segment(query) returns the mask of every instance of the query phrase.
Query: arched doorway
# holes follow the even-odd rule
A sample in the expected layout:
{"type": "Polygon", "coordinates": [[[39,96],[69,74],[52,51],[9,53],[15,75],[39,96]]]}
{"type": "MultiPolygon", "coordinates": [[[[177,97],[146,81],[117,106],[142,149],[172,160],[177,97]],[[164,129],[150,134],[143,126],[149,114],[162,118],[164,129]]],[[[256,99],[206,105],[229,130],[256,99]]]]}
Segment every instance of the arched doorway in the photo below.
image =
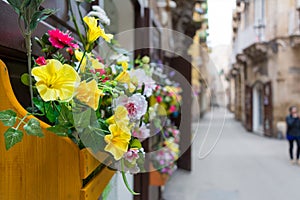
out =
{"type": "Polygon", "coordinates": [[[264,95],[263,84],[260,82],[258,82],[254,84],[253,89],[253,111],[252,109],[253,117],[253,132],[258,134],[260,135],[264,135],[264,95]]]}

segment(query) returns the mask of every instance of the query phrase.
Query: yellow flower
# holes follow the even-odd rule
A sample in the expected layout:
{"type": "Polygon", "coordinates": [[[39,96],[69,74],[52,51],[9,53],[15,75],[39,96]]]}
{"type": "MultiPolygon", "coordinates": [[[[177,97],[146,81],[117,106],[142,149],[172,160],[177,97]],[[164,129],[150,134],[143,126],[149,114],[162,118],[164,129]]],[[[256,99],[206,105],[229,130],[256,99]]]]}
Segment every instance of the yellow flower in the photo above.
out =
{"type": "Polygon", "coordinates": [[[107,144],[104,150],[109,152],[113,155],[115,160],[117,160],[121,159],[128,149],[128,145],[131,138],[131,133],[126,130],[122,129],[115,124],[113,124],[109,126],[109,130],[111,134],[105,136],[104,139],[107,144]]]}
{"type": "Polygon", "coordinates": [[[178,158],[179,150],[179,145],[175,143],[173,139],[169,140],[171,139],[167,140],[163,143],[171,150],[171,151],[175,153],[175,160],[179,159],[178,158]]]}
{"type": "Polygon", "coordinates": [[[123,106],[117,106],[117,107],[113,116],[110,117],[106,122],[109,124],[117,124],[121,129],[127,131],[128,133],[129,129],[128,127],[129,121],[128,112],[126,108],[123,106]]]}
{"type": "Polygon", "coordinates": [[[83,19],[86,24],[87,24],[88,28],[87,39],[89,44],[93,43],[95,41],[100,37],[102,37],[105,41],[110,42],[113,37],[114,36],[110,34],[106,34],[104,30],[99,26],[98,25],[98,19],[94,18],[96,17],[91,17],[85,16],[83,19]]]}
{"type": "Polygon", "coordinates": [[[99,62],[98,59],[92,58],[90,58],[92,65],[93,68],[96,69],[103,69],[104,67],[103,63],[99,62]]]}
{"type": "Polygon", "coordinates": [[[93,78],[93,80],[87,83],[86,84],[86,80],[82,81],[76,91],[76,98],[83,103],[87,105],[95,110],[97,110],[99,103],[100,96],[103,96],[103,94],[102,90],[99,89],[97,85],[97,83],[93,78]]]}
{"type": "Polygon", "coordinates": [[[131,81],[130,76],[127,70],[128,68],[128,63],[126,62],[122,62],[122,66],[123,70],[115,79],[117,81],[121,83],[123,83],[127,84],[128,88],[131,93],[134,92],[135,88],[134,84],[131,81]]]}
{"type": "Polygon", "coordinates": [[[77,61],[81,62],[80,69],[81,72],[84,72],[85,70],[87,59],[85,58],[89,55],[86,53],[86,55],[83,59],[83,52],[79,51],[80,50],[75,50],[75,56],[77,60],[77,61]],[[82,63],[81,61],[82,59],[82,63]]]}
{"type": "MultiPolygon", "coordinates": [[[[104,65],[97,60],[98,59],[92,58],[92,54],[90,53],[86,53],[85,57],[84,57],[80,66],[80,71],[83,72],[86,70],[87,59],[85,58],[89,58],[88,59],[91,63],[93,69],[100,69],[104,68],[104,65]]],[[[78,62],[80,62],[83,56],[83,52],[79,51],[80,50],[75,50],[75,56],[78,62]]]]}
{"type": "Polygon", "coordinates": [[[80,82],[80,78],[78,74],[72,66],[66,64],[62,65],[58,60],[50,59],[52,60],[48,60],[47,64],[43,66],[32,68],[32,74],[37,82],[36,87],[41,97],[45,101],[53,101],[55,100],[68,101],[72,99],[75,91],[75,85],[80,82]]]}

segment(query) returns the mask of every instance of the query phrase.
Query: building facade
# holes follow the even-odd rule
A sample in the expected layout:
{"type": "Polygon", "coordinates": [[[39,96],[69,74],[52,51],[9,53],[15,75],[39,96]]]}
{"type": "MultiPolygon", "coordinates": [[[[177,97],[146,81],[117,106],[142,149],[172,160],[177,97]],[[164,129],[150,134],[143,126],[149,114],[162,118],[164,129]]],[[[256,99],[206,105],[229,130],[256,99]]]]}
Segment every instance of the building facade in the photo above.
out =
{"type": "Polygon", "coordinates": [[[233,14],[233,45],[232,43],[233,53],[231,59],[231,69],[228,74],[228,78],[230,82],[230,100],[229,107],[231,111],[235,113],[236,119],[241,121],[247,130],[251,131],[258,134],[273,137],[277,137],[281,134],[286,134],[278,129],[278,125],[285,120],[285,117],[288,113],[288,108],[293,105],[300,106],[300,87],[298,83],[300,76],[300,56],[299,13],[297,7],[297,0],[284,1],[264,0],[238,0],[236,9],[233,14]]]}

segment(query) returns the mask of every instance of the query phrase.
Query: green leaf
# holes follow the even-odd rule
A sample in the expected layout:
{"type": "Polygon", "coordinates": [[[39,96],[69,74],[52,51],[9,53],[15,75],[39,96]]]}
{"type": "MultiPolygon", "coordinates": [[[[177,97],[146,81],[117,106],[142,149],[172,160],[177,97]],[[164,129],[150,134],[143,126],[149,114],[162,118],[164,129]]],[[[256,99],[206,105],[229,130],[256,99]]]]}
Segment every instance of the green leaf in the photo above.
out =
{"type": "Polygon", "coordinates": [[[30,5],[32,1],[33,0],[23,0],[22,5],[21,3],[21,8],[22,10],[27,8],[29,5],[30,7],[30,5]]]}
{"type": "Polygon", "coordinates": [[[139,149],[142,148],[141,142],[137,139],[135,138],[131,140],[130,144],[130,148],[135,148],[139,149]]]}
{"type": "Polygon", "coordinates": [[[38,120],[33,118],[29,120],[26,125],[23,126],[25,127],[23,127],[25,131],[26,131],[28,135],[32,135],[40,137],[43,137],[44,135],[40,126],[40,124],[38,120]]]}
{"type": "Polygon", "coordinates": [[[59,53],[61,52],[56,52],[58,53],[52,55],[53,57],[53,59],[55,59],[59,61],[63,64],[65,64],[67,61],[63,55],[64,54],[59,53]]]}
{"type": "Polygon", "coordinates": [[[56,135],[65,137],[68,136],[68,129],[60,125],[56,125],[48,128],[46,129],[48,130],[56,134],[56,135]]]}
{"type": "Polygon", "coordinates": [[[29,6],[35,10],[38,10],[41,4],[44,0],[32,0],[31,6],[29,6]]]}
{"type": "Polygon", "coordinates": [[[46,44],[51,44],[49,40],[49,34],[46,32],[41,38],[42,42],[46,44]]]}
{"type": "MultiPolygon", "coordinates": [[[[57,109],[56,107],[55,109],[55,105],[52,105],[51,102],[44,102],[45,108],[45,113],[48,120],[52,123],[56,122],[57,118],[59,115],[60,106],[58,105],[57,107],[56,105],[57,109]]],[[[55,104],[55,102],[52,103],[55,104]]]]}
{"type": "Polygon", "coordinates": [[[91,110],[92,109],[88,108],[84,111],[78,110],[75,111],[74,109],[73,111],[74,125],[77,130],[80,131],[80,129],[85,128],[89,126],[91,122],[91,110]]]}
{"type": "Polygon", "coordinates": [[[45,9],[41,11],[36,11],[32,16],[30,23],[30,30],[35,30],[39,22],[43,21],[44,20],[50,16],[51,15],[55,13],[56,11],[52,9],[45,9]]]}
{"type": "Polygon", "coordinates": [[[28,73],[24,73],[23,75],[22,73],[21,80],[21,81],[24,85],[29,86],[29,81],[30,83],[29,78],[29,74],[28,73]]]}
{"type": "Polygon", "coordinates": [[[59,115],[58,111],[54,109],[50,103],[51,102],[45,102],[46,114],[46,116],[51,123],[57,122],[56,121],[56,120],[59,115]]]}
{"type": "MultiPolygon", "coordinates": [[[[52,123],[56,122],[56,120],[59,115],[59,113],[54,107],[51,103],[52,102],[44,102],[42,99],[38,98],[34,97],[36,98],[33,98],[33,102],[36,107],[43,113],[41,114],[45,114],[48,120],[52,123]]],[[[57,106],[57,109],[60,109],[60,106],[57,106]]],[[[53,103],[54,105],[54,102],[53,103]]]]}
{"type": "Polygon", "coordinates": [[[38,45],[42,48],[43,48],[45,44],[44,44],[42,40],[37,37],[34,37],[34,39],[38,45]]]}
{"type": "Polygon", "coordinates": [[[69,110],[67,106],[63,104],[62,103],[61,108],[60,114],[58,118],[58,123],[63,126],[67,126],[68,127],[73,125],[74,123],[72,110],[69,110]]]}
{"type": "Polygon", "coordinates": [[[13,8],[16,12],[18,14],[20,14],[21,5],[22,1],[20,0],[7,0],[7,1],[13,8]]]}
{"type": "Polygon", "coordinates": [[[6,150],[8,150],[12,147],[17,143],[22,141],[23,136],[23,132],[19,130],[13,129],[15,128],[10,128],[4,133],[5,141],[6,150]]]}
{"type": "Polygon", "coordinates": [[[33,100],[34,105],[44,114],[45,114],[45,111],[44,102],[40,99],[36,97],[34,97],[33,100]]]}
{"type": "Polygon", "coordinates": [[[6,126],[13,126],[16,122],[16,120],[17,116],[15,112],[11,110],[3,110],[5,111],[0,111],[0,121],[6,126]]]}
{"type": "Polygon", "coordinates": [[[104,141],[104,133],[103,133],[99,130],[97,130],[94,128],[90,126],[89,126],[86,128],[81,132],[79,132],[79,136],[83,144],[87,147],[91,148],[93,152],[103,151],[104,148],[106,144],[104,141]]]}

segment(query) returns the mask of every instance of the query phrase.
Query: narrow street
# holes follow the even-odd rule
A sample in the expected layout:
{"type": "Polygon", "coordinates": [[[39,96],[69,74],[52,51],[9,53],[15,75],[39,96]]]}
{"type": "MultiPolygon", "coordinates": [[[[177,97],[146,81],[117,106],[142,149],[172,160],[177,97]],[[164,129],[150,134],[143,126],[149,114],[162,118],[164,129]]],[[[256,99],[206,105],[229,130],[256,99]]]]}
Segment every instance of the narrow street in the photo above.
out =
{"type": "Polygon", "coordinates": [[[266,138],[247,132],[240,123],[234,119],[232,114],[221,109],[217,109],[213,112],[207,113],[204,118],[200,122],[196,137],[193,146],[193,168],[191,173],[179,170],[173,175],[164,190],[164,199],[167,200],[268,200],[298,200],[300,196],[300,166],[290,164],[288,157],[288,144],[285,140],[281,140],[266,138]],[[200,155],[205,154],[216,140],[218,133],[221,129],[225,117],[225,123],[220,140],[210,155],[202,160],[199,157],[199,149],[210,124],[212,122],[208,134],[208,138],[200,155]]]}

